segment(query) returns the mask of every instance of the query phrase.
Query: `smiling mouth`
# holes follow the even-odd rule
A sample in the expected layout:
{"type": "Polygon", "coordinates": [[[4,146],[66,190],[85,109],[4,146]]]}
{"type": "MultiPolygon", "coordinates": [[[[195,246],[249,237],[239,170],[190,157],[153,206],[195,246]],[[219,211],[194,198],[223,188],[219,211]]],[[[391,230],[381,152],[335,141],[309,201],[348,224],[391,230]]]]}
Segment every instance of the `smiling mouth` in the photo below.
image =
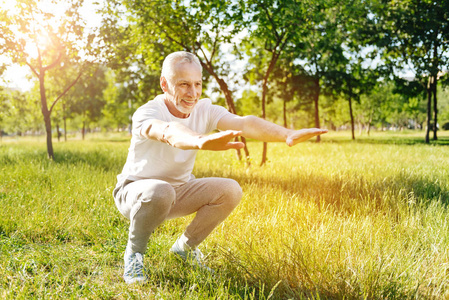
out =
{"type": "Polygon", "coordinates": [[[190,100],[182,99],[181,101],[187,105],[189,106],[193,106],[196,102],[196,100],[190,100]]]}

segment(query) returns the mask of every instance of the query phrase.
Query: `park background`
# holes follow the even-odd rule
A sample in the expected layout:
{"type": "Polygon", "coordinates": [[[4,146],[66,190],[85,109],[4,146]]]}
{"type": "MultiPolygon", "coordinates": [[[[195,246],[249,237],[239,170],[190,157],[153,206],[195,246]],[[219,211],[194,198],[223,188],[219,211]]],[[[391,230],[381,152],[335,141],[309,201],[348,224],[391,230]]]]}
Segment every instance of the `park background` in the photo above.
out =
{"type": "Polygon", "coordinates": [[[385,298],[448,298],[449,264],[448,214],[449,104],[448,76],[449,1],[334,1],[330,0],[310,1],[40,1],[2,1],[0,12],[0,169],[0,259],[0,296],[7,298],[112,298],[214,299],[385,298]],[[140,106],[160,94],[159,79],[163,57],[177,49],[197,53],[204,70],[204,96],[240,115],[254,114],[289,128],[322,127],[330,129],[328,134],[292,148],[279,144],[268,145],[249,140],[243,152],[200,153],[195,169],[196,176],[222,176],[237,179],[246,193],[240,206],[204,244],[211,266],[220,271],[213,276],[181,265],[166,252],[190,218],[168,221],[158,230],[145,258],[151,274],[150,284],[140,287],[126,286],[120,278],[128,222],[117,213],[111,195],[116,175],[121,171],[129,144],[130,116],[140,106]]]}

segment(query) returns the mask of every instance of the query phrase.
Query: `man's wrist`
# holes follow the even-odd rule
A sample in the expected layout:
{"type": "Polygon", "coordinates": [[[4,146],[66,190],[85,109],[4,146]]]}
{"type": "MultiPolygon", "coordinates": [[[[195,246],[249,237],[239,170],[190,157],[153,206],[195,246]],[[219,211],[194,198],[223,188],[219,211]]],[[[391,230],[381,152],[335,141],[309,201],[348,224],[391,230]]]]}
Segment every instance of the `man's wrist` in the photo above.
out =
{"type": "Polygon", "coordinates": [[[201,150],[203,147],[205,140],[204,142],[204,138],[203,135],[196,135],[198,136],[194,136],[195,143],[194,144],[195,149],[201,150]]]}
{"type": "Polygon", "coordinates": [[[284,137],[284,141],[288,141],[287,140],[291,135],[295,133],[295,130],[291,129],[287,129],[286,127],[285,132],[283,136],[284,137]]]}

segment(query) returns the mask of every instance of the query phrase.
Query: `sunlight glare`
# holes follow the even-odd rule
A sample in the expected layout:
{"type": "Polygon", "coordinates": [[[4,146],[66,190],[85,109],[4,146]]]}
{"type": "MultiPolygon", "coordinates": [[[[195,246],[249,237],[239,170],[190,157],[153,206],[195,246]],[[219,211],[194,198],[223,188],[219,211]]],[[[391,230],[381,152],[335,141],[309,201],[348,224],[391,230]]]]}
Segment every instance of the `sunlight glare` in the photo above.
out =
{"type": "MultiPolygon", "coordinates": [[[[57,32],[59,27],[62,23],[64,17],[64,13],[67,8],[67,4],[63,1],[56,2],[48,0],[37,1],[38,10],[42,13],[34,14],[33,17],[34,21],[30,23],[29,32],[24,33],[19,30],[19,24],[17,24],[11,28],[18,38],[25,40],[26,44],[23,50],[32,58],[37,58],[38,54],[38,49],[43,50],[47,49],[52,43],[51,36],[50,38],[51,32],[57,32]]],[[[10,1],[0,0],[1,6],[11,16],[19,16],[21,9],[26,9],[26,3],[21,1],[11,0],[10,1]]]]}

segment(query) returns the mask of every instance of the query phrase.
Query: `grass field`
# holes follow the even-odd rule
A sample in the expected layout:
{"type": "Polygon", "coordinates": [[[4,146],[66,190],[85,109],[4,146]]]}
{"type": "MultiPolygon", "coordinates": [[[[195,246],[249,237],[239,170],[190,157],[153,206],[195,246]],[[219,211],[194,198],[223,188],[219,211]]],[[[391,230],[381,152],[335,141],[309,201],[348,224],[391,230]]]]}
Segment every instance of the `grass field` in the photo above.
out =
{"type": "Polygon", "coordinates": [[[269,164],[259,168],[261,143],[249,142],[252,164],[249,168],[235,159],[235,152],[199,152],[194,174],[198,177],[217,176],[235,178],[245,191],[242,202],[233,213],[201,246],[209,265],[217,271],[213,274],[190,268],[169,254],[168,250],[192,217],[167,221],[154,233],[145,256],[145,264],[151,274],[150,282],[143,286],[127,286],[121,279],[123,264],[122,257],[127,237],[128,222],[116,209],[111,195],[116,176],[123,166],[129,142],[126,136],[111,135],[94,136],[85,141],[55,142],[55,161],[47,161],[44,138],[20,139],[4,138],[0,146],[0,298],[5,299],[242,299],[436,299],[449,298],[449,133],[441,132],[439,141],[428,145],[422,143],[422,133],[373,133],[371,137],[358,137],[354,143],[346,133],[328,133],[321,143],[306,142],[293,148],[280,144],[269,144],[269,164]]]}

